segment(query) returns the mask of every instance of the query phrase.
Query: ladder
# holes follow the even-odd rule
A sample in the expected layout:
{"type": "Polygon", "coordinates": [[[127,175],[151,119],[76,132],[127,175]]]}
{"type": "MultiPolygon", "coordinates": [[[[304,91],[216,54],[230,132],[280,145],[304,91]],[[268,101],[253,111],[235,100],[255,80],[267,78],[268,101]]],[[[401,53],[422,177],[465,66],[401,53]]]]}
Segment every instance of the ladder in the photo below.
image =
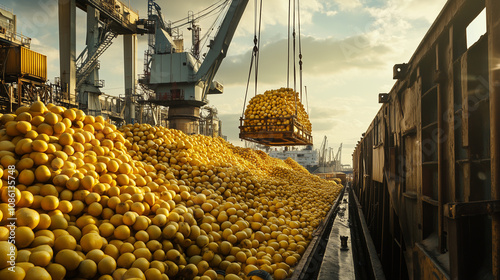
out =
{"type": "Polygon", "coordinates": [[[112,40],[117,37],[118,34],[112,30],[106,32],[103,40],[102,40],[97,49],[89,58],[88,53],[88,47],[81,53],[76,62],[77,67],[76,76],[77,79],[76,86],[77,89],[82,85],[85,80],[90,74],[98,65],[98,58],[109,48],[112,43],[112,40]]]}

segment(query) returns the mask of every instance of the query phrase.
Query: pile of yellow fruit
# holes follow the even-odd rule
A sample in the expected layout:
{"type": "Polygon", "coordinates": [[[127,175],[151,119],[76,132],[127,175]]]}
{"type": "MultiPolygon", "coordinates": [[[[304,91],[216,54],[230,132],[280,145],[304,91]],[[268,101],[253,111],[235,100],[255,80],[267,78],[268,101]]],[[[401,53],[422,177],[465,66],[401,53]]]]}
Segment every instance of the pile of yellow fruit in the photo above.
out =
{"type": "Polygon", "coordinates": [[[341,190],[341,186],[310,174],[292,160],[283,161],[271,158],[262,152],[233,146],[222,139],[197,135],[188,136],[179,131],[142,124],[126,125],[119,130],[101,117],[87,116],[80,110],[36,102],[30,107],[21,107],[13,114],[0,115],[0,274],[0,279],[195,279],[204,280],[227,279],[245,279],[250,271],[261,269],[273,275],[274,279],[283,279],[290,276],[310,241],[312,233],[324,217],[341,190]]]}
{"type": "Polygon", "coordinates": [[[312,127],[307,113],[303,105],[300,101],[298,93],[290,88],[281,88],[277,90],[268,90],[263,94],[259,94],[253,97],[249,102],[244,114],[245,117],[243,131],[249,132],[268,131],[293,131],[292,125],[292,119],[295,115],[295,121],[301,124],[305,132],[311,133],[312,127]]]}

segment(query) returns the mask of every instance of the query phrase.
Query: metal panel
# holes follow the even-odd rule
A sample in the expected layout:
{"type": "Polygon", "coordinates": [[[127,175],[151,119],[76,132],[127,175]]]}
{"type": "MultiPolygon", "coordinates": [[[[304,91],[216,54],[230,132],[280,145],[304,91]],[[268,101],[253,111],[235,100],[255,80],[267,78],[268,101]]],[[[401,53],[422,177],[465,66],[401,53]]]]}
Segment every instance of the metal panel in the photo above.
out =
{"type": "MultiPolygon", "coordinates": [[[[491,193],[492,199],[500,199],[500,71],[499,67],[500,47],[500,3],[496,0],[486,0],[487,27],[488,37],[488,54],[489,62],[488,62],[490,102],[490,125],[491,129],[490,134],[491,174],[491,193]]],[[[500,232],[500,214],[497,213],[492,216],[492,267],[493,275],[497,280],[500,276],[500,242],[499,238],[500,232]]]]}
{"type": "Polygon", "coordinates": [[[47,61],[46,56],[39,53],[33,51],[24,47],[18,47],[16,48],[11,48],[8,50],[8,54],[5,72],[8,75],[22,76],[34,78],[43,81],[47,80],[47,61]]]}
{"type": "Polygon", "coordinates": [[[383,105],[358,145],[353,159],[355,163],[366,163],[367,170],[362,170],[358,165],[359,175],[353,189],[358,193],[368,221],[375,220],[371,231],[386,274],[394,279],[401,279],[397,274],[400,255],[404,254],[408,271],[408,279],[500,279],[500,216],[494,211],[478,211],[475,215],[455,219],[443,215],[447,205],[469,201],[485,209],[492,209],[492,205],[480,201],[499,200],[500,194],[500,95],[500,2],[496,0],[449,0],[408,63],[408,69],[403,77],[399,78],[389,94],[389,102],[383,105]],[[466,43],[466,28],[485,7],[487,11],[487,33],[468,49],[466,43]],[[378,178],[381,159],[381,149],[391,149],[390,166],[382,166],[383,172],[403,176],[388,176],[382,180],[378,178]],[[387,117],[385,129],[390,132],[376,138],[379,116],[387,111],[394,112],[387,117]],[[384,209],[382,225],[376,222],[380,212],[380,208],[384,209]],[[380,188],[392,197],[374,195],[380,188]],[[401,196],[394,198],[393,188],[398,189],[401,196]],[[387,136],[394,137],[394,142],[388,141],[387,136]],[[406,248],[404,253],[399,248],[406,248]]]}
{"type": "Polygon", "coordinates": [[[384,146],[380,146],[373,149],[373,161],[372,168],[373,180],[379,182],[383,182],[384,159],[384,146]]]}

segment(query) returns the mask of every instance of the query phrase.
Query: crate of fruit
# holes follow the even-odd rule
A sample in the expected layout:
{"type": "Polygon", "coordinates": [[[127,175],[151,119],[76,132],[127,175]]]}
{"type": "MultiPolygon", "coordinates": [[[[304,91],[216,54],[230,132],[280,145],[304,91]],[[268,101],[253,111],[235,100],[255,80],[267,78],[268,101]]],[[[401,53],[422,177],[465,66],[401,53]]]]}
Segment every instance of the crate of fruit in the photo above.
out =
{"type": "Polygon", "coordinates": [[[270,146],[303,145],[312,145],[311,125],[308,114],[299,99],[298,93],[288,88],[282,88],[277,90],[269,90],[262,94],[254,96],[250,101],[244,113],[244,117],[240,118],[240,138],[246,140],[270,146]]]}

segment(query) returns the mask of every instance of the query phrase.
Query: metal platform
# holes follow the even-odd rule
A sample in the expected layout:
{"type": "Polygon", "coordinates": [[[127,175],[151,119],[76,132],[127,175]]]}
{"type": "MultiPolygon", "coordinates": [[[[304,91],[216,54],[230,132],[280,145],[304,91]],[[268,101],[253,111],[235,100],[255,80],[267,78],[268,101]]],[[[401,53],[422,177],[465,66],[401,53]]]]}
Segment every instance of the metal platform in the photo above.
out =
{"type": "Polygon", "coordinates": [[[239,127],[240,131],[239,138],[245,140],[269,146],[284,146],[307,145],[312,145],[313,141],[311,133],[305,129],[306,128],[293,117],[285,118],[273,118],[251,119],[251,120],[240,118],[240,125],[239,127]],[[255,125],[245,124],[250,121],[256,121],[261,124],[255,125]],[[282,124],[286,122],[288,124],[282,124]]]}

